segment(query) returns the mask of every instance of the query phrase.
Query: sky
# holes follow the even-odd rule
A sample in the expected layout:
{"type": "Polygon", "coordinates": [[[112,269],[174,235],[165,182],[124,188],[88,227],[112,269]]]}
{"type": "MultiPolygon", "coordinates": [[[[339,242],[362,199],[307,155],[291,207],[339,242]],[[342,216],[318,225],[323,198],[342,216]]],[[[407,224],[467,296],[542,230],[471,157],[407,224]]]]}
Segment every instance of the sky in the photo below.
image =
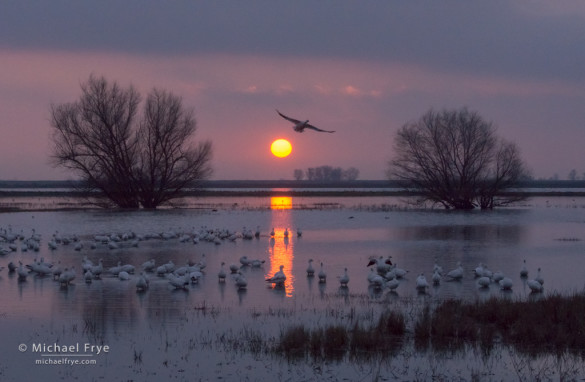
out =
{"type": "Polygon", "coordinates": [[[194,110],[198,128],[193,142],[207,139],[213,141],[213,179],[292,179],[294,170],[325,165],[360,170],[359,179],[384,179],[393,153],[393,139],[400,126],[418,119],[429,110],[469,108],[495,124],[499,136],[516,143],[534,178],[567,177],[570,169],[585,174],[585,2],[578,0],[538,1],[347,1],[167,1],[139,0],[69,1],[0,1],[0,180],[49,180],[72,179],[76,176],[50,164],[51,145],[50,106],[78,100],[81,85],[93,74],[125,86],[134,85],[144,96],[154,88],[165,89],[182,97],[185,106],[194,110]],[[278,116],[275,110],[335,133],[294,132],[291,124],[278,116]],[[269,145],[277,138],[289,139],[294,149],[287,158],[274,158],[269,145]]]}

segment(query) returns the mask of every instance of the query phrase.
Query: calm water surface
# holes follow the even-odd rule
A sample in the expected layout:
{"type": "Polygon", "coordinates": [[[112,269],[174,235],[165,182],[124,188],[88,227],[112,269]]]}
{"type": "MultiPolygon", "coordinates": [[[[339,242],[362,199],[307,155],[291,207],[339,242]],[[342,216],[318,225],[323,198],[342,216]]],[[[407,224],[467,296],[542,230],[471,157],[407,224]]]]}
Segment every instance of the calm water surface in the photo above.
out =
{"type": "MultiPolygon", "coordinates": [[[[64,289],[50,277],[39,278],[32,275],[23,283],[5,269],[0,272],[0,333],[3,339],[2,350],[9,361],[0,361],[0,374],[11,380],[20,380],[21,372],[32,381],[48,372],[60,376],[78,376],[89,370],[94,379],[119,376],[112,370],[121,369],[120,380],[139,373],[144,381],[168,374],[191,381],[186,375],[169,368],[169,364],[187,370],[195,362],[207,381],[218,378],[218,362],[236,374],[246,355],[221,351],[220,361],[215,352],[205,352],[202,344],[213,342],[219,332],[239,333],[247,328],[259,328],[276,337],[283,327],[297,321],[312,325],[324,324],[329,310],[342,311],[353,308],[377,309],[377,302],[392,300],[434,301],[446,298],[483,299],[491,296],[533,298],[518,273],[525,258],[532,278],[540,266],[545,282],[545,293],[582,291],[585,285],[585,199],[559,198],[534,198],[527,205],[487,212],[458,212],[388,208],[390,198],[300,198],[296,200],[261,198],[206,199],[207,208],[126,212],[98,211],[37,211],[0,214],[0,227],[30,236],[34,230],[42,236],[40,252],[18,250],[0,258],[0,266],[21,261],[27,265],[37,258],[77,269],[77,278],[72,286],[64,289]],[[108,275],[87,285],[81,278],[81,259],[85,256],[95,262],[102,258],[106,269],[120,262],[139,265],[152,258],[159,265],[171,260],[178,266],[204,258],[207,264],[201,281],[185,290],[173,290],[165,278],[150,275],[151,285],[146,293],[136,293],[136,274],[127,282],[108,275]],[[169,232],[190,233],[205,227],[242,231],[244,226],[255,231],[258,225],[262,233],[259,239],[224,241],[221,245],[154,239],[141,241],[136,249],[127,244],[113,251],[100,243],[94,250],[89,247],[95,235],[130,232],[141,234],[169,232]],[[30,351],[33,343],[86,344],[110,345],[110,353],[89,357],[97,360],[98,365],[73,368],[33,364],[42,354],[30,351]],[[370,289],[367,281],[369,257],[392,256],[392,261],[409,272],[394,294],[370,289]],[[430,279],[435,261],[447,271],[454,268],[459,260],[467,273],[461,282],[443,282],[421,296],[415,289],[415,277],[422,272],[430,279]],[[231,277],[223,285],[216,281],[220,263],[237,264],[243,255],[251,259],[266,260],[262,268],[242,268],[249,285],[245,291],[238,291],[231,277]],[[481,261],[493,271],[501,271],[514,281],[513,292],[505,294],[494,284],[488,289],[478,288],[471,272],[481,261]],[[83,250],[75,251],[72,244],[51,251],[46,244],[55,232],[64,237],[76,235],[85,245],[83,250]],[[329,277],[324,285],[306,277],[308,259],[313,259],[317,272],[321,261],[329,277]],[[285,288],[272,288],[263,281],[277,270],[283,264],[287,279],[285,288]],[[340,289],[337,278],[346,266],[350,277],[349,289],[340,289]],[[29,346],[26,352],[17,351],[20,344],[29,346]],[[287,240],[283,235],[287,228],[292,233],[287,240]],[[303,229],[302,237],[295,236],[296,229],[303,229]],[[275,232],[274,240],[268,233],[273,227],[275,232]]],[[[251,379],[263,375],[256,364],[251,379]]]]}

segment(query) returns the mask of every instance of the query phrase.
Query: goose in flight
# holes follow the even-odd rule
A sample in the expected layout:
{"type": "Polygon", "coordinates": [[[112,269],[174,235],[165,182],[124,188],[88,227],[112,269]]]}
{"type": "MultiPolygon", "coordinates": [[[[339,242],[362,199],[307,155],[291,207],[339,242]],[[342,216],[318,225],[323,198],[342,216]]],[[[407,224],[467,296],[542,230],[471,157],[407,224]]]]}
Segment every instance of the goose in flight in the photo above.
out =
{"type": "Polygon", "coordinates": [[[281,113],[277,110],[276,110],[279,115],[283,118],[293,123],[294,125],[293,127],[294,131],[301,133],[307,128],[310,129],[320,132],[334,133],[335,131],[324,130],[316,127],[310,124],[309,125],[309,120],[302,121],[291,118],[281,113]]]}

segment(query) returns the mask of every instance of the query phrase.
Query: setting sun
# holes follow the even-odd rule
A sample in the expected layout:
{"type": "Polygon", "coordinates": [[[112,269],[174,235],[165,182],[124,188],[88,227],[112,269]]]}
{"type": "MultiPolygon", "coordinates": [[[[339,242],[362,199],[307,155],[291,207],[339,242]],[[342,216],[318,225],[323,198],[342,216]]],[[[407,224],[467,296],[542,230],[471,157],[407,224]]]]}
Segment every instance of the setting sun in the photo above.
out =
{"type": "Polygon", "coordinates": [[[277,157],[278,157],[282,158],[288,156],[291,152],[292,150],[292,146],[289,141],[288,141],[284,139],[276,139],[271,145],[271,152],[277,157]]]}

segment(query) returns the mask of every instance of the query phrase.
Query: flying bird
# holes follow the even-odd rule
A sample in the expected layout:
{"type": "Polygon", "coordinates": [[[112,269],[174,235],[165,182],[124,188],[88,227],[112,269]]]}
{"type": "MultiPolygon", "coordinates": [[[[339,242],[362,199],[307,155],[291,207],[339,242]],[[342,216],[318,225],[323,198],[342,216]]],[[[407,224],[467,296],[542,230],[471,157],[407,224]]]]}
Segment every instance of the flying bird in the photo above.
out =
{"type": "Polygon", "coordinates": [[[324,130],[316,127],[310,124],[309,125],[309,120],[301,121],[291,118],[281,113],[277,110],[276,110],[279,115],[283,118],[293,123],[294,125],[293,127],[294,131],[301,133],[307,128],[310,129],[320,132],[334,133],[335,131],[324,130]]]}

